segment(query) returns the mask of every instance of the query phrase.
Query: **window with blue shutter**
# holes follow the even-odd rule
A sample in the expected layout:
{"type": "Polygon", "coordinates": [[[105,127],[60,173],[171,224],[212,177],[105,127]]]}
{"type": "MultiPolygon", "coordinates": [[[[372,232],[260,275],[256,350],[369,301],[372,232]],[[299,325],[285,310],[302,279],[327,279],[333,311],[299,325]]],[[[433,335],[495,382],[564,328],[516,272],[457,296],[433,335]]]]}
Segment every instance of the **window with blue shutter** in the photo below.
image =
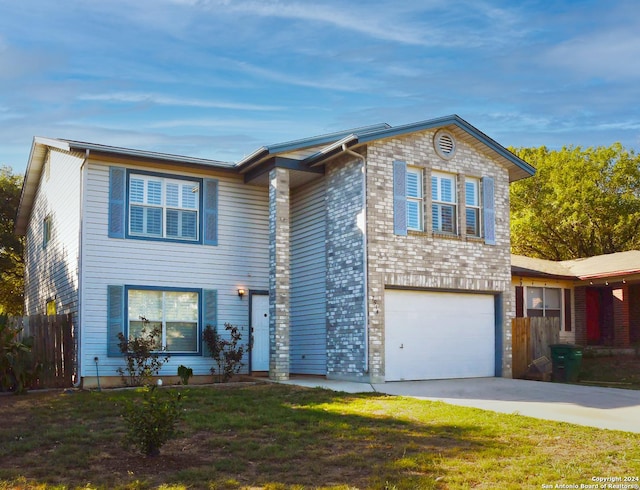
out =
{"type": "Polygon", "coordinates": [[[198,178],[178,177],[170,175],[112,167],[110,184],[109,225],[109,236],[113,237],[198,243],[217,245],[217,181],[208,179],[204,181],[198,178]],[[215,188],[212,193],[211,182],[215,188]]]}
{"type": "Polygon", "coordinates": [[[204,229],[203,233],[204,237],[204,244],[211,245],[218,245],[218,181],[211,179],[205,179],[204,184],[204,212],[204,229]]]}
{"type": "MultiPolygon", "coordinates": [[[[203,330],[209,326],[216,331],[217,328],[217,290],[204,290],[203,293],[203,330]]],[[[211,354],[205,346],[203,349],[204,354],[211,357],[211,354]]]]}
{"type": "Polygon", "coordinates": [[[481,214],[480,191],[480,183],[479,179],[466,177],[465,180],[465,200],[466,234],[469,236],[480,237],[481,231],[481,214]]]}
{"type": "Polygon", "coordinates": [[[126,172],[124,168],[116,167],[110,167],[109,194],[109,211],[108,236],[112,238],[125,238],[126,185],[126,172]]]}
{"type": "Polygon", "coordinates": [[[124,324],[124,286],[112,286],[108,286],[107,307],[107,355],[110,357],[121,356],[122,354],[119,348],[119,342],[118,333],[125,333],[124,324]]]}
{"type": "Polygon", "coordinates": [[[407,166],[405,162],[401,161],[393,161],[393,182],[394,226],[394,234],[399,235],[407,235],[407,166]]]}
{"type": "Polygon", "coordinates": [[[406,196],[407,228],[410,230],[419,231],[423,231],[423,189],[422,169],[409,167],[406,174],[406,196]]]}
{"type": "Polygon", "coordinates": [[[143,330],[157,329],[161,334],[158,338],[157,349],[165,351],[173,355],[192,355],[200,353],[201,297],[201,290],[190,288],[168,288],[160,287],[126,286],[126,323],[129,337],[140,336],[143,330]]]}
{"type": "Polygon", "coordinates": [[[482,179],[483,201],[483,213],[484,233],[485,243],[491,245],[496,245],[495,218],[495,212],[494,203],[495,199],[494,180],[492,177],[485,177],[482,179]]]}
{"type": "Polygon", "coordinates": [[[457,206],[456,179],[456,175],[447,174],[433,173],[431,178],[432,194],[432,228],[434,232],[453,234],[457,233],[457,206]]]}

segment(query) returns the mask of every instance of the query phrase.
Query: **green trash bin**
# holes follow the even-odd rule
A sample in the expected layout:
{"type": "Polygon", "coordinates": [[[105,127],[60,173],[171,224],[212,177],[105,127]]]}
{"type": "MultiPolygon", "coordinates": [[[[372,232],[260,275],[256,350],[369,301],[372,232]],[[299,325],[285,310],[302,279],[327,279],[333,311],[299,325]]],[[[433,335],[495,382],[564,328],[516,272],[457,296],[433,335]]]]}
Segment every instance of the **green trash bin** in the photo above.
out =
{"type": "Polygon", "coordinates": [[[555,382],[577,382],[581,368],[582,356],[582,347],[572,344],[550,344],[552,363],[552,380],[555,382]]]}

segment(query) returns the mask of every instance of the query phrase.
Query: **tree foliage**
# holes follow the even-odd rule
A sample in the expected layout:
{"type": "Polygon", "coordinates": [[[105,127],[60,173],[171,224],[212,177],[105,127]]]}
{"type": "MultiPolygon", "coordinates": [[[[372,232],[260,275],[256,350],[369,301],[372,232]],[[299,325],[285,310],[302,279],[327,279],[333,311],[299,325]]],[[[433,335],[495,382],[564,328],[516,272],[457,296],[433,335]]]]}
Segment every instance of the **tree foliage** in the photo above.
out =
{"type": "Polygon", "coordinates": [[[519,157],[536,167],[536,176],[511,184],[511,241],[513,253],[552,260],[567,260],[640,248],[640,157],[625,149],[618,142],[609,147],[599,147],[584,149],[580,147],[565,147],[558,151],[550,150],[545,147],[513,150],[519,157]]]}
{"type": "Polygon", "coordinates": [[[18,315],[22,313],[23,307],[23,284],[24,269],[23,256],[24,238],[16,235],[14,231],[15,218],[20,198],[22,179],[19,175],[14,175],[11,168],[2,166],[0,170],[0,312],[12,315],[18,315]]]}

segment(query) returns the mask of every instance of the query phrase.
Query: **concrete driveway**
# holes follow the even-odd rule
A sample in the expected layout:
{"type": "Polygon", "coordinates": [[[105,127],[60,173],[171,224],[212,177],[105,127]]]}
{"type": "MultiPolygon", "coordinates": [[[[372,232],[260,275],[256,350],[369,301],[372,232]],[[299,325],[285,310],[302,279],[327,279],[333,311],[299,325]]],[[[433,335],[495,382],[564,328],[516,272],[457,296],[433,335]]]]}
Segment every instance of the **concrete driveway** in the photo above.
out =
{"type": "Polygon", "coordinates": [[[640,391],[510,379],[502,378],[486,378],[393,382],[378,384],[370,384],[306,378],[293,378],[285,383],[313,387],[317,386],[333,390],[353,393],[362,392],[373,392],[412,397],[429,400],[437,400],[452,404],[506,413],[513,413],[543,419],[567,422],[580,425],[640,433],[640,391]]]}

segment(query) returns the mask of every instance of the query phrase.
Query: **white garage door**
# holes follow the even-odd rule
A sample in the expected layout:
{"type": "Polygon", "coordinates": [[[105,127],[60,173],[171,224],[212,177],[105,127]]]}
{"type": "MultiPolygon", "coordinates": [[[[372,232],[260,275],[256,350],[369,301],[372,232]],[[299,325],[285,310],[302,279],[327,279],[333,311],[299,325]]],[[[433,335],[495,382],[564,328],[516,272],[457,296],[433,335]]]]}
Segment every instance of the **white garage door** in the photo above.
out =
{"type": "Polygon", "coordinates": [[[481,377],[490,377],[495,375],[495,311],[493,295],[479,294],[398,290],[385,290],[385,379],[389,381],[481,377]]]}

